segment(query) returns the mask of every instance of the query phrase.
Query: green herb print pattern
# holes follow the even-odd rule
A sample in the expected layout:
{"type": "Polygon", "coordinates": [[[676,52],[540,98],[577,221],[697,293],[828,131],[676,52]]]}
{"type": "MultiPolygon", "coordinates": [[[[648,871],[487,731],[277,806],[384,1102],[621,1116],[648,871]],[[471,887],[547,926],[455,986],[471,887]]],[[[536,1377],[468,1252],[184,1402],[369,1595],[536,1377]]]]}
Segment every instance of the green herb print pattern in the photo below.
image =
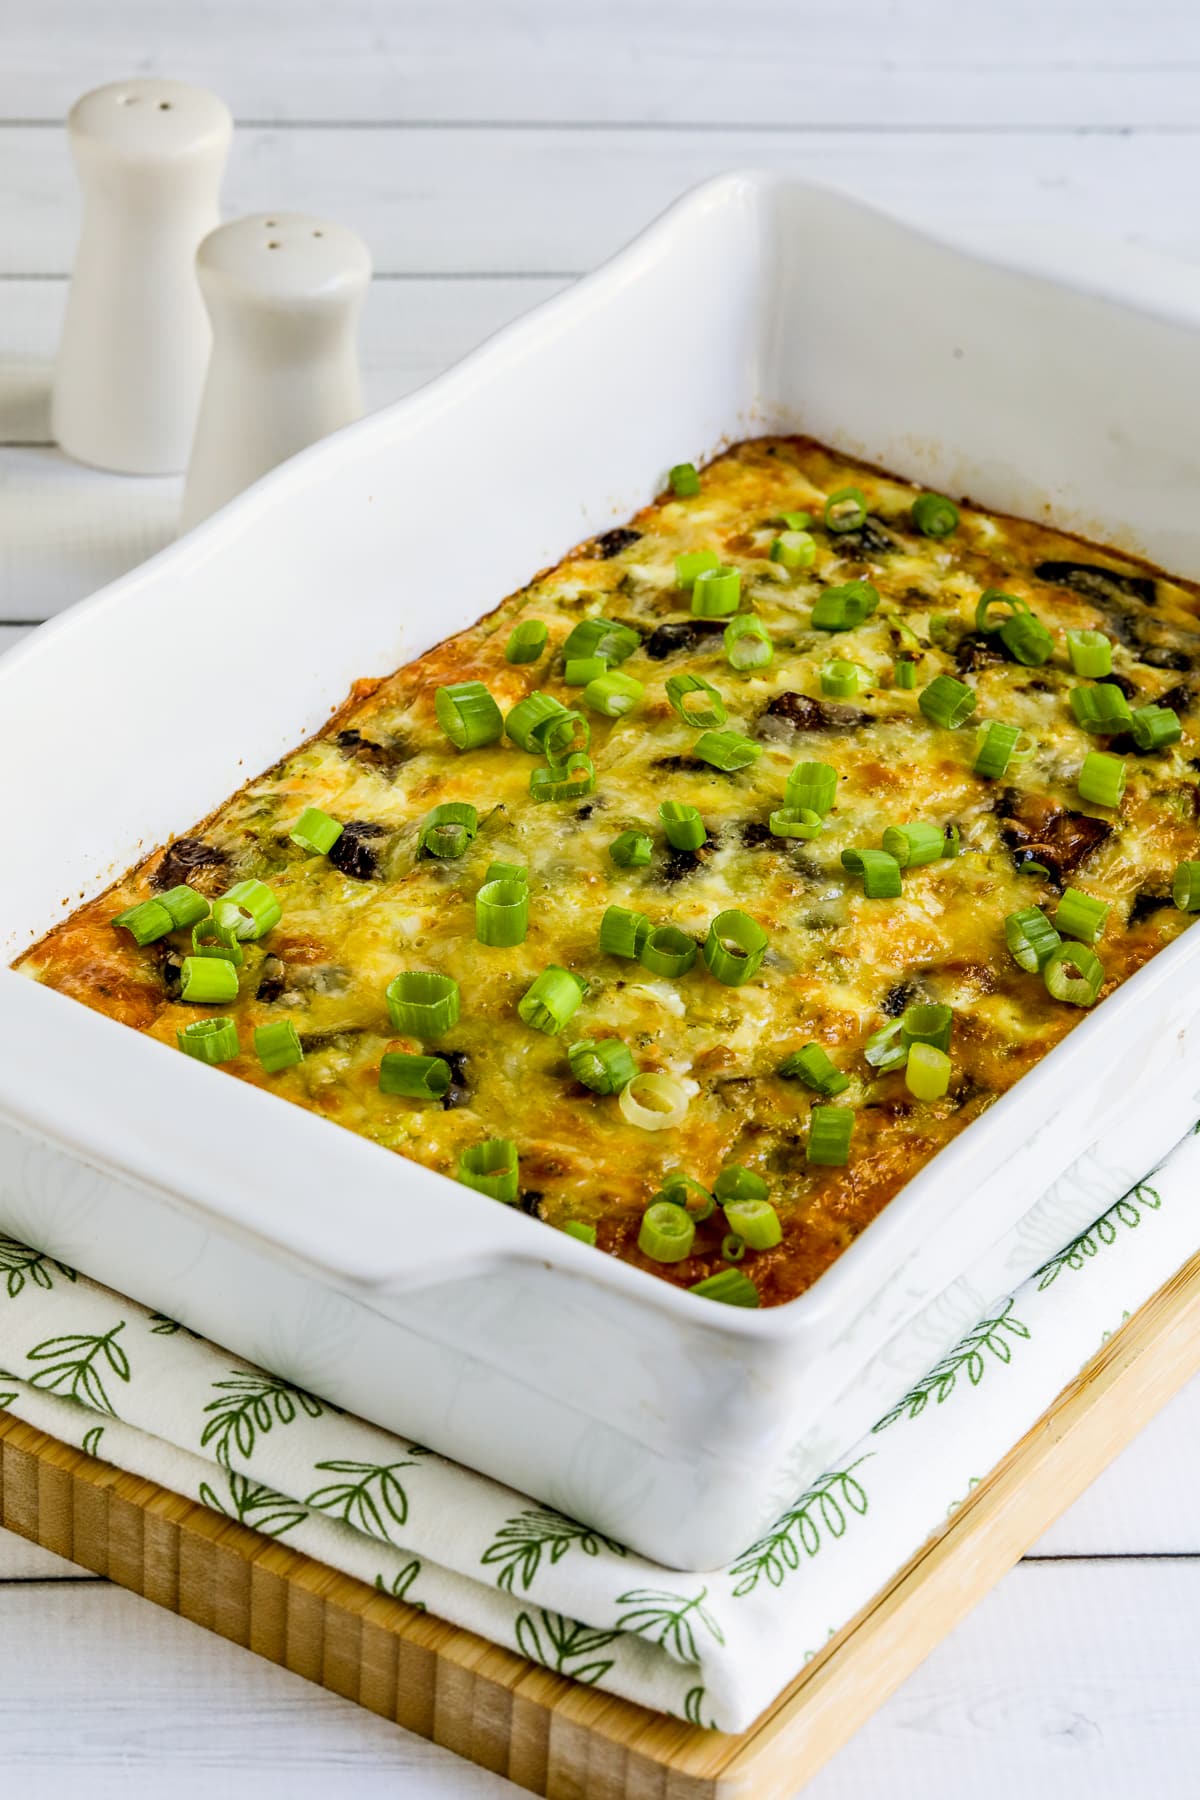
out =
{"type": "Polygon", "coordinates": [[[301,1410],[314,1420],[322,1416],[325,1408],[312,1395],[265,1374],[235,1373],[230,1378],[212,1383],[219,1396],[203,1409],[210,1417],[204,1427],[201,1439],[202,1448],[211,1448],[218,1461],[228,1469],[234,1452],[245,1460],[252,1456],[258,1437],[267,1435],[275,1424],[283,1426],[292,1423],[301,1410]]]}
{"type": "Polygon", "coordinates": [[[54,1272],[73,1283],[77,1280],[76,1271],[8,1237],[0,1235],[0,1274],[8,1299],[16,1300],[29,1282],[46,1291],[52,1290],[54,1285],[54,1272]]]}
{"type": "Polygon", "coordinates": [[[702,1714],[705,1700],[705,1687],[698,1685],[689,1689],[685,1697],[683,1715],[687,1722],[702,1729],[716,1729],[715,1721],[710,1717],[706,1719],[702,1714]]]}
{"type": "Polygon", "coordinates": [[[392,1579],[390,1583],[385,1582],[383,1574],[376,1574],[374,1585],[379,1592],[404,1601],[423,1613],[426,1609],[424,1602],[412,1596],[411,1590],[421,1571],[422,1565],[421,1560],[415,1557],[410,1559],[392,1579]]]}
{"type": "Polygon", "coordinates": [[[980,1322],[876,1423],[873,1432],[881,1432],[903,1417],[915,1419],[924,1411],[931,1398],[940,1406],[952,1395],[959,1383],[959,1376],[965,1373],[972,1388],[980,1384],[992,1363],[1007,1364],[1011,1362],[1013,1341],[1030,1339],[1030,1329],[1012,1315],[1014,1300],[1010,1298],[999,1313],[980,1322]]]}
{"type": "Polygon", "coordinates": [[[93,1457],[98,1457],[100,1453],[99,1448],[105,1427],[101,1426],[95,1426],[87,1431],[83,1436],[81,1442],[81,1447],[86,1454],[93,1457]]]}
{"type": "Polygon", "coordinates": [[[227,1517],[234,1518],[265,1535],[277,1538],[304,1522],[307,1516],[305,1508],[289,1497],[281,1494],[264,1484],[231,1471],[227,1475],[228,1505],[208,1482],[201,1483],[198,1496],[202,1503],[227,1517]]]}
{"type": "Polygon", "coordinates": [[[618,1596],[618,1605],[632,1608],[618,1617],[619,1630],[650,1638],[677,1661],[692,1663],[699,1661],[696,1633],[697,1627],[705,1632],[720,1646],[725,1642],[723,1633],[715,1618],[702,1604],[707,1596],[707,1587],[690,1599],[668,1591],[649,1589],[635,1589],[618,1596]]]}
{"type": "Polygon", "coordinates": [[[1070,1242],[1037,1271],[1039,1293],[1049,1288],[1064,1270],[1078,1272],[1104,1248],[1111,1246],[1119,1237],[1118,1226],[1133,1230],[1141,1224],[1145,1210],[1156,1211],[1162,1205],[1159,1193],[1147,1183],[1141,1183],[1118,1201],[1084,1232],[1070,1242]]]}
{"type": "Polygon", "coordinates": [[[27,1360],[41,1364],[28,1378],[32,1386],[75,1400],[95,1411],[118,1417],[105,1384],[114,1376],[127,1384],[130,1379],[130,1362],[117,1337],[126,1327],[123,1320],[103,1335],[73,1334],[47,1339],[27,1352],[27,1360]]]}
{"type": "Polygon", "coordinates": [[[386,1465],[380,1465],[337,1459],[316,1463],[316,1470],[344,1475],[351,1479],[324,1485],[308,1495],[305,1505],[332,1515],[351,1527],[389,1543],[395,1543],[390,1527],[404,1525],[408,1518],[408,1497],[396,1471],[415,1466],[413,1458],[386,1465]]]}
{"type": "Polygon", "coordinates": [[[812,1558],[818,1554],[826,1537],[842,1538],[854,1516],[865,1516],[868,1510],[868,1494],[853,1472],[867,1458],[860,1458],[846,1469],[823,1474],[780,1518],[772,1528],[731,1565],[730,1572],[735,1581],[733,1595],[740,1598],[754,1592],[763,1577],[774,1587],[781,1586],[789,1573],[800,1569],[802,1555],[812,1558]]]}
{"type": "Polygon", "coordinates": [[[585,1685],[592,1685],[603,1678],[613,1666],[613,1659],[602,1659],[598,1655],[618,1640],[620,1632],[596,1630],[559,1614],[541,1609],[535,1614],[521,1612],[516,1621],[515,1632],[518,1645],[524,1655],[542,1666],[567,1676],[585,1685]]]}
{"type": "Polygon", "coordinates": [[[625,1554],[624,1548],[601,1534],[549,1508],[542,1507],[524,1511],[504,1523],[480,1561],[484,1567],[499,1567],[496,1586],[513,1594],[515,1581],[527,1592],[546,1557],[553,1567],[575,1546],[589,1557],[597,1557],[602,1547],[622,1558],[625,1554]]]}

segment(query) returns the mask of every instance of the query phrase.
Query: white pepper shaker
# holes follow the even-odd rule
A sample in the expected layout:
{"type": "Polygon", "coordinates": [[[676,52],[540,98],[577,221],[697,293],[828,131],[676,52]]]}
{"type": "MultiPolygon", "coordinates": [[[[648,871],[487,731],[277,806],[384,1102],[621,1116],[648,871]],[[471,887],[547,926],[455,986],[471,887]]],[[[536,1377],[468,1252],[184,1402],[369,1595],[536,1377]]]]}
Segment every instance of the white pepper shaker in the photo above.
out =
{"type": "Polygon", "coordinates": [[[68,119],[69,141],[83,191],[83,219],[53,383],[52,430],[58,444],[72,458],[115,472],[152,475],[180,472],[186,467],[208,360],[211,331],[195,278],[195,249],[219,221],[219,189],[232,133],[232,119],[224,103],[212,93],[170,80],[134,79],[97,88],[75,102],[68,119]]]}
{"type": "Polygon", "coordinates": [[[188,474],[180,527],[186,531],[274,466],[362,413],[355,327],[371,274],[370,254],[359,235],[341,225],[302,214],[278,212],[244,218],[218,228],[201,245],[196,258],[199,281],[213,326],[213,347],[188,474]]]}

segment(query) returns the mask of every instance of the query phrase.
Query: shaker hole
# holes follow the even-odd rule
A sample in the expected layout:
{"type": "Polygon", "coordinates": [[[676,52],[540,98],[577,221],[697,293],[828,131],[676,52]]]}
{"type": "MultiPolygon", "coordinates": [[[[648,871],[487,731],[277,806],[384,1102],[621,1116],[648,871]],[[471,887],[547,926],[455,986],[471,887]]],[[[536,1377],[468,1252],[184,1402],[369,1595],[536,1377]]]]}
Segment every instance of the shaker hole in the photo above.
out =
{"type": "Polygon", "coordinates": [[[315,238],[322,238],[324,233],[320,230],[314,230],[311,235],[315,238]]]}
{"type": "Polygon", "coordinates": [[[137,102],[138,96],[134,95],[123,94],[119,96],[117,103],[122,106],[128,106],[137,102]]]}
{"type": "Polygon", "coordinates": [[[275,240],[269,240],[266,247],[270,250],[274,250],[281,247],[279,241],[275,240]]]}
{"type": "Polygon", "coordinates": [[[171,110],[172,103],[166,100],[158,102],[158,110],[171,110]]]}
{"type": "Polygon", "coordinates": [[[268,219],[264,221],[265,228],[275,228],[277,224],[276,219],[268,219]]]}

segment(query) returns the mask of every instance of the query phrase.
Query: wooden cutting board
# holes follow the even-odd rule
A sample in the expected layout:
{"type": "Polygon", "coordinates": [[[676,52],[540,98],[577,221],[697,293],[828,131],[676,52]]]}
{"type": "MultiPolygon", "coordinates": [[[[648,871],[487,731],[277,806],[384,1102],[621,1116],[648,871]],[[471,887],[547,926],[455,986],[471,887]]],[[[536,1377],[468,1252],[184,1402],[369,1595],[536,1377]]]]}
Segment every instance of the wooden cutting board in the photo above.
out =
{"type": "Polygon", "coordinates": [[[795,1794],[1200,1366],[1200,1260],[1197,1255],[1124,1325],[946,1524],[829,1644],[745,1733],[735,1736],[698,1730],[556,1676],[156,1485],[101,1463],[0,1412],[0,1524],[225,1637],[551,1800],[780,1800],[795,1794]]]}

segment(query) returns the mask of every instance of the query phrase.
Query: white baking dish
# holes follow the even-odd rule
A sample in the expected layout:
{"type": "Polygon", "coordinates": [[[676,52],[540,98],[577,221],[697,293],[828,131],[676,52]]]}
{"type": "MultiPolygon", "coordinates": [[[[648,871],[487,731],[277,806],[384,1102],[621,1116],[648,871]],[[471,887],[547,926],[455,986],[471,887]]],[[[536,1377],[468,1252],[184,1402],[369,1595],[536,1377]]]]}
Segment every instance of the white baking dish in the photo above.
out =
{"type": "MultiPolygon", "coordinates": [[[[6,823],[0,947],[10,957],[146,850],[194,821],[321,723],[357,675],[383,672],[467,623],[586,534],[624,518],[657,490],[666,466],[752,432],[801,429],[957,495],[1076,528],[1200,576],[1196,392],[1200,384],[1200,307],[1186,271],[1148,300],[1119,269],[1079,286],[946,247],[827,191],[750,174],[700,188],[611,263],[417,395],[290,462],[176,546],[31,638],[0,664],[0,752],[6,823]]],[[[757,1315],[700,1301],[133,1033],[5,970],[0,975],[0,1226],[320,1393],[550,1502],[668,1564],[705,1567],[734,1555],[818,1466],[946,1346],[977,1302],[1003,1290],[1086,1223],[1197,1115],[1198,935],[1189,934],[1142,971],[917,1177],[809,1294],[757,1315]]]]}

